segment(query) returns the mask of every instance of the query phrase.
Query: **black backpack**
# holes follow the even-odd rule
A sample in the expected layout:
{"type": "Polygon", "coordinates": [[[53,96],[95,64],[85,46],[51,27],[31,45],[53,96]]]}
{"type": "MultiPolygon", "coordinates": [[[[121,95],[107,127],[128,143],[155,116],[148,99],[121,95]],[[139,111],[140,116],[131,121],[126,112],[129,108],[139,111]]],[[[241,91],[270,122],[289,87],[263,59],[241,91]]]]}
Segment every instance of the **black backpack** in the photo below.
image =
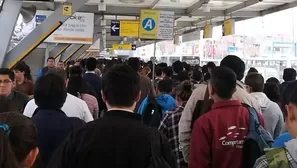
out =
{"type": "Polygon", "coordinates": [[[142,123],[150,127],[159,127],[161,121],[163,117],[162,114],[162,108],[156,101],[154,96],[150,96],[149,94],[148,99],[148,101],[146,106],[142,114],[142,123]]]}
{"type": "Polygon", "coordinates": [[[151,153],[150,163],[148,167],[149,168],[172,168],[168,162],[166,161],[162,155],[162,146],[160,140],[161,142],[161,136],[157,129],[150,128],[150,135],[151,153]]]}

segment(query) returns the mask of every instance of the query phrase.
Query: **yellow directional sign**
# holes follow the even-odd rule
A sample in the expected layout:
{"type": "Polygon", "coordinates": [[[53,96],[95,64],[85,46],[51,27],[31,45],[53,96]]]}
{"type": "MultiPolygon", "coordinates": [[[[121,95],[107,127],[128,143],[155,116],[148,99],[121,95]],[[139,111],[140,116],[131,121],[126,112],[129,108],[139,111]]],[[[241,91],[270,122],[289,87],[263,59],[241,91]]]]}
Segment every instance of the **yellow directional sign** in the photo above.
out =
{"type": "Polygon", "coordinates": [[[133,37],[138,37],[139,27],[139,21],[120,21],[120,28],[119,30],[120,36],[133,37]]]}
{"type": "Polygon", "coordinates": [[[132,50],[132,45],[130,44],[113,44],[112,47],[113,50],[132,50]]]}
{"type": "Polygon", "coordinates": [[[62,14],[65,16],[72,16],[72,3],[66,2],[64,2],[62,6],[63,10],[62,8],[62,14]]]}

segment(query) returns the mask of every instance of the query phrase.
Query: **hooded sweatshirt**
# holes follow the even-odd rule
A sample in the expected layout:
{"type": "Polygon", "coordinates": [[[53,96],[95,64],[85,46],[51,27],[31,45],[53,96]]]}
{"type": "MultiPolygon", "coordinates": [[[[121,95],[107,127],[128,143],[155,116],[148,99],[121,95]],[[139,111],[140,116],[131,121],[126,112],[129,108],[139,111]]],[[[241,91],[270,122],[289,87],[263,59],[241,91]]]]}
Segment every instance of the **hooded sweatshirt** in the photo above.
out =
{"type": "Polygon", "coordinates": [[[271,134],[274,139],[278,137],[280,135],[282,128],[283,130],[284,124],[283,115],[281,110],[279,106],[274,102],[269,99],[264,93],[260,92],[255,92],[250,94],[259,102],[264,120],[265,127],[267,131],[271,134]]]}
{"type": "MultiPolygon", "coordinates": [[[[157,102],[161,107],[162,109],[162,113],[164,117],[166,111],[168,110],[176,107],[175,99],[170,95],[168,94],[163,94],[161,95],[160,95],[155,98],[157,102]]],[[[142,114],[145,109],[146,106],[148,102],[148,97],[146,97],[142,102],[140,106],[139,105],[138,114],[142,114]]]]}

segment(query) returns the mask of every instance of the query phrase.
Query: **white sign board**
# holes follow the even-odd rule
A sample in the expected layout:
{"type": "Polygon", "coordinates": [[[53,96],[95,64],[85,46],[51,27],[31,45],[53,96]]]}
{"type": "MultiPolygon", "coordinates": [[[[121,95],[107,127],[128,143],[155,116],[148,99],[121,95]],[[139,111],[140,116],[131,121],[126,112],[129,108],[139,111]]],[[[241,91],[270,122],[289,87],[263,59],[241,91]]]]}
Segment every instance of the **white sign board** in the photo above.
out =
{"type": "Polygon", "coordinates": [[[174,12],[168,11],[159,11],[159,21],[158,36],[159,38],[157,39],[171,39],[173,38],[174,28],[174,24],[175,20],[174,16],[174,12]]]}
{"type": "MultiPolygon", "coordinates": [[[[69,19],[64,22],[62,26],[61,26],[47,38],[44,42],[55,43],[66,43],[87,44],[93,44],[94,21],[94,14],[92,13],[83,13],[77,12],[72,15],[69,19]]],[[[36,21],[37,25],[41,23],[47,17],[53,12],[51,11],[44,11],[38,10],[36,14],[36,21]]]]}
{"type": "Polygon", "coordinates": [[[182,36],[182,42],[188,42],[198,40],[200,40],[200,30],[195,31],[190,33],[184,34],[182,36]]]}

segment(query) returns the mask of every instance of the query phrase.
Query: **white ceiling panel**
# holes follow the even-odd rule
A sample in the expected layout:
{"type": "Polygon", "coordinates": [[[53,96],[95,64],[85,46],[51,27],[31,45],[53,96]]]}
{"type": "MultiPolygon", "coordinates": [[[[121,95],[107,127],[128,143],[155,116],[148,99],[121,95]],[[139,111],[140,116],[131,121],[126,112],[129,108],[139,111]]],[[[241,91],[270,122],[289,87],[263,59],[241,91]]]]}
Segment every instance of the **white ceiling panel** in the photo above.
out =
{"type": "Polygon", "coordinates": [[[249,7],[245,8],[239,11],[260,11],[268,9],[274,7],[284,4],[285,3],[280,2],[282,3],[270,2],[271,3],[267,2],[260,2],[260,3],[253,5],[249,7]]]}

